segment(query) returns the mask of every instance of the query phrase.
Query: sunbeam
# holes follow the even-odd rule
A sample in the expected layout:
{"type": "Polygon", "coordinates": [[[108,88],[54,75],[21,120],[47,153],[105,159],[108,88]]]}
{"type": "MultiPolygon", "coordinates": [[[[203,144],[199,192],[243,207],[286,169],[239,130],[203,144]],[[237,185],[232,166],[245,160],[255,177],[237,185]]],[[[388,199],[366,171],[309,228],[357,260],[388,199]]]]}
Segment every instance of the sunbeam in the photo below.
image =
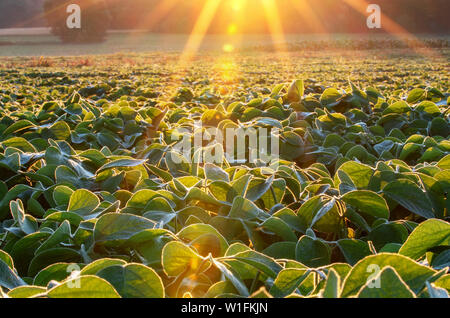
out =
{"type": "MultiPolygon", "coordinates": [[[[393,36],[404,42],[408,47],[415,51],[424,55],[429,56],[436,55],[430,50],[425,48],[425,47],[419,50],[407,39],[415,41],[413,42],[422,42],[415,35],[411,33],[406,29],[394,21],[389,17],[381,12],[382,25],[383,29],[384,29],[393,36]]],[[[364,15],[367,15],[367,10],[369,3],[365,0],[344,0],[344,2],[351,6],[354,9],[364,15]]]]}
{"type": "Polygon", "coordinates": [[[268,25],[271,36],[273,41],[273,45],[278,53],[281,55],[286,55],[287,53],[286,45],[286,41],[282,24],[277,4],[274,0],[262,0],[263,5],[266,17],[266,22],[268,25]]]}
{"type": "Polygon", "coordinates": [[[290,4],[295,8],[309,27],[311,31],[315,31],[324,34],[328,34],[328,30],[324,26],[320,20],[316,13],[312,8],[307,0],[290,0],[290,4]]]}
{"type": "Polygon", "coordinates": [[[199,16],[191,33],[185,46],[182,54],[180,58],[180,64],[184,64],[190,60],[198,51],[207,32],[209,27],[222,0],[207,0],[199,16]]]}
{"type": "Polygon", "coordinates": [[[150,30],[164,19],[170,12],[179,2],[179,0],[161,0],[155,8],[152,8],[142,21],[137,25],[136,29],[150,30]]]}

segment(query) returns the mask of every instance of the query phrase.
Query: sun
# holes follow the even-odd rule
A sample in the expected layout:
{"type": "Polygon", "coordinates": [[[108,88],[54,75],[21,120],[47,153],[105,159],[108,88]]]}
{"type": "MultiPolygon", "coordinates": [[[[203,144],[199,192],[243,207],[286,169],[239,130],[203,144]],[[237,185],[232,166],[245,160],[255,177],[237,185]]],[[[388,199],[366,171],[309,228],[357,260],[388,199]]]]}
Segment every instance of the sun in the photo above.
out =
{"type": "Polygon", "coordinates": [[[245,5],[246,0],[230,0],[231,2],[231,7],[233,11],[238,11],[242,10],[245,5]]]}
{"type": "MultiPolygon", "coordinates": [[[[227,25],[225,30],[229,37],[233,38],[222,44],[222,50],[226,53],[230,53],[234,51],[236,47],[234,43],[239,42],[239,33],[246,30],[241,30],[242,18],[248,19],[248,0],[205,0],[203,7],[197,19],[194,27],[188,39],[180,59],[181,64],[188,62],[198,51],[211,23],[218,12],[220,5],[226,2],[230,5],[231,9],[234,13],[230,18],[230,23],[227,25]]],[[[272,38],[276,46],[277,51],[285,51],[284,46],[285,40],[284,33],[278,8],[279,3],[275,0],[260,0],[265,13],[265,19],[264,23],[268,25],[272,38]]]]}
{"type": "Polygon", "coordinates": [[[229,53],[233,52],[234,50],[234,46],[231,44],[230,43],[226,43],[225,45],[224,43],[223,50],[224,52],[229,53]]]}
{"type": "Polygon", "coordinates": [[[234,23],[233,23],[229,25],[227,29],[227,33],[230,35],[232,35],[236,34],[238,30],[238,26],[234,23]]]}

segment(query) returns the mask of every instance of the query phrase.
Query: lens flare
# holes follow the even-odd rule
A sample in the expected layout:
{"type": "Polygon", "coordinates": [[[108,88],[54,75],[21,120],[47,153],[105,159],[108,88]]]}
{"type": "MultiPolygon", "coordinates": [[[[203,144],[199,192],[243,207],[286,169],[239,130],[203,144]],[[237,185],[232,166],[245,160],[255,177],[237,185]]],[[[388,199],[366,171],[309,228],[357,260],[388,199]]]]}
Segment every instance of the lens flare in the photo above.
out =
{"type": "Polygon", "coordinates": [[[230,24],[227,29],[227,33],[230,35],[233,35],[237,33],[238,29],[237,25],[233,23],[234,24],[230,24]]]}
{"type": "Polygon", "coordinates": [[[231,44],[228,43],[223,46],[223,51],[227,53],[229,53],[233,52],[235,48],[233,48],[235,47],[231,44]]]}
{"type": "Polygon", "coordinates": [[[272,38],[273,44],[279,55],[284,56],[288,55],[287,52],[286,41],[285,37],[277,4],[275,0],[262,0],[263,5],[266,17],[266,21],[268,25],[272,38]]]}
{"type": "Polygon", "coordinates": [[[233,10],[234,11],[239,11],[243,9],[241,8],[243,8],[245,4],[245,0],[231,0],[231,7],[233,10]]]}
{"type": "Polygon", "coordinates": [[[207,0],[197,20],[189,38],[186,44],[183,52],[180,59],[181,64],[188,62],[198,51],[201,45],[211,23],[222,0],[207,0]]]}

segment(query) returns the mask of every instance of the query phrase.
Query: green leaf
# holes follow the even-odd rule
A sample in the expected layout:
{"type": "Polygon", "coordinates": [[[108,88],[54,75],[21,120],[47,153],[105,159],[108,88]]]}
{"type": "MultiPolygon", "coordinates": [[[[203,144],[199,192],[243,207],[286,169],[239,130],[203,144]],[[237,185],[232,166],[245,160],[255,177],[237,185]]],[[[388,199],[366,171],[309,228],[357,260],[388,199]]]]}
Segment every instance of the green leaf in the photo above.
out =
{"type": "Polygon", "coordinates": [[[74,191],[68,187],[63,185],[59,185],[54,189],[53,194],[53,198],[57,205],[65,206],[69,206],[70,199],[74,191]]]}
{"type": "Polygon", "coordinates": [[[448,249],[440,253],[432,259],[431,263],[431,267],[432,267],[435,269],[440,270],[450,266],[450,249],[448,249]]]}
{"type": "Polygon", "coordinates": [[[34,257],[31,261],[28,270],[28,276],[35,276],[40,271],[50,265],[56,263],[62,262],[73,263],[77,263],[81,262],[81,256],[79,252],[73,249],[69,248],[57,247],[59,248],[53,248],[47,249],[41,252],[34,257]]]}
{"type": "Polygon", "coordinates": [[[189,192],[186,196],[185,199],[187,201],[200,201],[204,203],[213,205],[218,206],[222,204],[216,200],[210,195],[198,188],[194,187],[189,192]]]}
{"type": "Polygon", "coordinates": [[[73,226],[78,227],[84,220],[81,216],[75,213],[69,212],[56,212],[49,215],[44,219],[47,221],[53,221],[61,223],[65,221],[66,220],[73,226]]]}
{"type": "Polygon", "coordinates": [[[297,237],[288,224],[280,218],[272,216],[261,224],[261,228],[266,232],[267,231],[271,232],[281,237],[284,241],[288,241],[297,242],[297,237]]]}
{"type": "MultiPolygon", "coordinates": [[[[359,189],[367,189],[374,171],[370,166],[359,163],[352,161],[346,162],[340,166],[338,171],[342,171],[346,173],[350,178],[355,186],[359,189]]],[[[339,180],[337,179],[338,173],[336,173],[335,180],[336,185],[339,185],[339,180]]]]}
{"type": "Polygon", "coordinates": [[[94,194],[88,190],[84,189],[80,189],[72,193],[69,203],[68,208],[68,212],[76,213],[81,216],[85,217],[93,213],[94,210],[99,206],[100,202],[99,198],[94,194]]]}
{"type": "Polygon", "coordinates": [[[207,179],[213,181],[221,181],[230,182],[228,173],[219,167],[213,164],[207,163],[206,163],[204,167],[205,174],[207,179]]]}
{"type": "Polygon", "coordinates": [[[418,293],[424,286],[426,281],[436,273],[433,269],[419,264],[408,258],[397,254],[380,253],[380,254],[369,256],[365,258],[356,264],[347,276],[343,284],[342,297],[348,297],[357,295],[359,291],[368,281],[369,277],[373,278],[373,274],[376,269],[380,270],[387,266],[390,266],[394,268],[398,274],[414,293],[418,293]]]}
{"type": "Polygon", "coordinates": [[[372,280],[368,281],[358,294],[358,298],[389,298],[393,299],[402,298],[416,298],[416,295],[414,293],[395,270],[392,266],[387,266],[372,280]]]}
{"type": "Polygon", "coordinates": [[[50,281],[62,281],[66,279],[71,274],[72,270],[76,268],[77,264],[69,263],[55,263],[46,267],[40,271],[35,277],[33,281],[33,285],[39,286],[46,287],[50,281]]]}
{"type": "MultiPolygon", "coordinates": [[[[220,271],[231,283],[234,287],[242,296],[247,297],[249,296],[249,292],[246,286],[238,276],[233,270],[229,268],[224,264],[212,258],[213,263],[220,271]]],[[[209,295],[209,290],[208,293],[209,295]]]]}
{"type": "Polygon", "coordinates": [[[383,111],[383,115],[394,113],[400,114],[405,113],[410,111],[411,109],[408,104],[404,101],[399,101],[391,105],[386,109],[383,111]]]}
{"type": "Polygon", "coordinates": [[[402,160],[408,160],[415,157],[415,156],[419,156],[420,157],[421,152],[422,154],[422,150],[423,146],[418,144],[410,143],[406,143],[408,144],[405,144],[400,154],[399,159],[402,160]]]}
{"type": "Polygon", "coordinates": [[[237,260],[253,267],[270,277],[275,279],[282,268],[276,261],[266,255],[250,250],[246,251],[234,255],[231,259],[237,260]]]}
{"type": "Polygon", "coordinates": [[[164,298],[165,293],[163,284],[161,279],[154,270],[141,264],[135,264],[131,263],[126,265],[116,265],[105,268],[98,272],[97,276],[108,281],[123,298],[164,298]]]}
{"type": "Polygon", "coordinates": [[[2,159],[0,159],[0,167],[4,168],[5,169],[11,170],[12,172],[16,172],[20,169],[21,165],[20,158],[20,154],[18,153],[12,153],[12,154],[5,156],[7,157],[2,157],[2,159]]]}
{"type": "Polygon", "coordinates": [[[44,240],[48,238],[51,234],[47,232],[35,232],[37,233],[30,234],[20,239],[15,243],[10,252],[12,258],[16,260],[16,268],[19,274],[23,275],[27,273],[30,261],[32,260],[35,255],[35,251],[41,244],[44,240]]]}
{"type": "Polygon", "coordinates": [[[283,129],[283,127],[279,120],[277,120],[273,118],[264,117],[260,117],[255,119],[255,123],[258,124],[266,126],[273,127],[280,129],[283,129]]]}
{"type": "Polygon", "coordinates": [[[333,105],[338,99],[342,97],[342,95],[337,89],[333,88],[327,88],[322,94],[320,100],[321,104],[325,106],[333,105]]]}
{"type": "Polygon", "coordinates": [[[273,183],[274,177],[272,176],[266,180],[262,179],[254,179],[250,182],[249,187],[245,196],[248,200],[255,202],[259,199],[269,190],[273,183]]]}
{"type": "Polygon", "coordinates": [[[46,288],[37,286],[21,286],[12,290],[8,293],[8,297],[15,298],[31,298],[34,296],[47,293],[46,292],[46,288]]]}
{"type": "Polygon", "coordinates": [[[438,167],[444,170],[450,170],[450,154],[446,156],[438,162],[438,167]]]}
{"type": "Polygon", "coordinates": [[[13,137],[3,141],[2,142],[2,143],[5,148],[8,147],[12,147],[17,148],[23,151],[24,152],[35,153],[37,152],[34,146],[29,142],[25,139],[21,137],[13,137]]]}
{"type": "Polygon", "coordinates": [[[298,215],[303,232],[306,232],[307,229],[311,228],[324,217],[327,213],[331,211],[335,205],[335,200],[327,196],[314,196],[303,204],[300,208],[297,215],[298,215]]]}
{"type": "Polygon", "coordinates": [[[439,287],[444,288],[448,291],[450,292],[450,274],[446,274],[446,275],[440,277],[436,280],[433,282],[435,286],[439,287]]]}
{"type": "Polygon", "coordinates": [[[426,283],[427,287],[427,290],[430,297],[431,298],[450,298],[448,291],[442,288],[435,286],[435,285],[428,282],[426,283]]]}
{"type": "Polygon", "coordinates": [[[3,131],[2,136],[7,136],[11,134],[16,133],[35,126],[33,123],[28,120],[20,120],[16,122],[3,131]]]}
{"type": "Polygon", "coordinates": [[[334,269],[330,269],[327,277],[324,289],[322,293],[322,297],[325,298],[339,298],[340,296],[340,277],[336,272],[334,269]]]}
{"type": "Polygon", "coordinates": [[[180,242],[173,241],[166,244],[162,252],[162,265],[164,270],[168,276],[177,276],[183,274],[187,276],[194,273],[200,273],[206,270],[210,265],[209,261],[207,261],[199,255],[192,250],[191,248],[180,242]]]}
{"type": "Polygon", "coordinates": [[[208,224],[193,224],[182,229],[177,235],[179,239],[185,242],[190,242],[192,247],[196,248],[200,255],[204,255],[206,256],[210,253],[212,253],[214,257],[223,256],[227,250],[229,246],[226,240],[215,228],[208,224]],[[213,237],[218,246],[215,249],[212,245],[211,237],[213,237]],[[203,244],[208,243],[210,244],[203,244]]]}
{"type": "Polygon", "coordinates": [[[393,141],[391,140],[384,140],[384,141],[374,146],[374,148],[379,156],[380,156],[387,151],[390,151],[394,146],[395,145],[393,141]]]}
{"type": "Polygon", "coordinates": [[[337,242],[337,246],[339,247],[347,262],[352,266],[367,256],[372,255],[370,248],[368,243],[360,240],[352,239],[342,239],[337,242]]]}
{"type": "Polygon", "coordinates": [[[167,230],[161,229],[148,229],[150,230],[145,230],[138,233],[133,236],[126,242],[126,246],[135,249],[137,253],[139,253],[146,262],[146,265],[160,267],[161,263],[161,259],[162,251],[163,247],[169,242],[175,239],[175,235],[171,232],[167,230]]]}
{"type": "Polygon", "coordinates": [[[146,160],[126,159],[119,159],[108,163],[104,165],[99,169],[96,171],[97,175],[106,170],[114,168],[135,167],[143,164],[147,161],[146,160]]]}
{"type": "Polygon", "coordinates": [[[289,241],[285,242],[278,242],[274,243],[262,251],[264,254],[275,259],[289,259],[294,260],[295,258],[295,251],[296,249],[297,241],[293,242],[294,241],[289,241]]]}
{"type": "Polygon", "coordinates": [[[100,217],[95,226],[94,231],[94,239],[96,243],[111,241],[121,241],[129,239],[135,234],[145,230],[154,228],[155,223],[145,218],[129,214],[120,213],[109,213],[100,217]]]}
{"type": "Polygon", "coordinates": [[[120,298],[120,296],[110,283],[103,279],[96,276],[80,276],[78,282],[70,280],[64,283],[53,288],[46,293],[49,298],[70,298],[74,299],[81,298],[120,298]],[[78,283],[81,288],[74,288],[78,283]]]}
{"type": "Polygon", "coordinates": [[[22,202],[19,198],[18,200],[10,202],[10,208],[13,218],[18,224],[20,228],[24,233],[28,235],[33,233],[37,231],[38,229],[38,225],[36,221],[32,216],[28,215],[26,215],[24,211],[24,207],[22,202]]]}
{"type": "Polygon", "coordinates": [[[413,182],[409,180],[404,179],[400,179],[390,183],[384,187],[383,192],[387,197],[395,201],[401,205],[408,210],[416,214],[425,218],[431,218],[435,217],[433,206],[431,202],[428,198],[425,192],[421,189],[413,182]]]}
{"type": "Polygon", "coordinates": [[[379,253],[398,253],[402,245],[403,244],[393,243],[389,243],[385,245],[379,250],[379,253]]]}
{"type": "Polygon", "coordinates": [[[0,260],[1,260],[6,264],[12,269],[14,269],[14,264],[13,260],[9,254],[2,250],[0,250],[0,260]]]}
{"type": "Polygon", "coordinates": [[[227,182],[221,181],[215,181],[210,183],[208,187],[210,191],[215,198],[220,201],[226,202],[231,202],[235,198],[234,197],[229,201],[228,198],[232,196],[227,195],[233,191],[231,186],[227,182]]]}
{"type": "Polygon", "coordinates": [[[58,122],[57,122],[50,127],[50,130],[53,134],[56,140],[66,140],[70,137],[71,131],[70,126],[64,121],[60,121],[58,122]]]}
{"type": "Polygon", "coordinates": [[[302,80],[294,80],[291,84],[288,89],[287,96],[287,101],[291,103],[295,102],[299,102],[302,98],[303,97],[305,88],[304,87],[304,81],[302,80]]]}
{"type": "Polygon", "coordinates": [[[82,269],[80,274],[83,276],[90,275],[95,275],[100,271],[105,268],[112,266],[119,265],[126,265],[125,261],[120,259],[104,258],[105,259],[100,259],[93,262],[89,264],[82,269]]]}
{"type": "Polygon", "coordinates": [[[228,215],[231,218],[248,219],[261,218],[265,218],[269,216],[262,210],[257,207],[254,203],[247,199],[239,196],[234,199],[233,204],[230,211],[228,215]]]}
{"type": "Polygon", "coordinates": [[[71,231],[70,224],[67,220],[62,223],[58,229],[56,229],[54,233],[45,241],[42,244],[35,252],[36,255],[43,251],[51,248],[58,247],[60,243],[63,243],[68,240],[71,234],[71,231]]]}
{"type": "Polygon", "coordinates": [[[127,201],[126,208],[127,210],[138,211],[145,209],[148,203],[153,199],[160,196],[156,191],[151,190],[147,189],[143,189],[134,193],[131,198],[127,201]]]}
{"type": "Polygon", "coordinates": [[[408,231],[402,223],[396,222],[392,222],[388,223],[382,224],[375,226],[369,234],[366,240],[372,241],[374,246],[377,251],[381,250],[385,245],[395,243],[399,244],[403,244],[406,240],[408,236],[408,231]]]}
{"type": "Polygon", "coordinates": [[[296,260],[309,267],[313,267],[313,268],[322,266],[330,264],[331,259],[331,250],[329,246],[318,239],[314,239],[310,237],[305,235],[300,238],[297,244],[296,249],[296,260]]]}
{"type": "Polygon", "coordinates": [[[278,298],[282,298],[287,296],[293,293],[298,287],[307,277],[309,275],[310,271],[306,269],[291,268],[287,268],[280,271],[274,282],[273,286],[271,287],[270,292],[274,297],[278,298]]]}
{"type": "Polygon", "coordinates": [[[409,92],[407,99],[406,98],[407,103],[413,104],[418,102],[422,100],[422,99],[426,97],[426,92],[424,89],[420,88],[416,88],[409,92]]]}
{"type": "Polygon", "coordinates": [[[345,194],[342,198],[344,202],[357,208],[361,213],[379,218],[389,219],[389,208],[385,200],[381,196],[374,192],[363,190],[358,191],[353,191],[345,194]]]}
{"type": "Polygon", "coordinates": [[[400,249],[399,254],[409,257],[416,260],[420,258],[433,247],[444,246],[450,246],[450,224],[444,221],[435,219],[431,219],[422,223],[417,227],[416,227],[407,240],[400,249]]]}
{"type": "Polygon", "coordinates": [[[430,101],[422,101],[420,104],[415,107],[415,110],[418,112],[426,113],[427,115],[436,116],[440,114],[441,112],[438,106],[434,103],[430,101]]]}
{"type": "Polygon", "coordinates": [[[10,289],[10,290],[20,286],[26,285],[26,284],[15,272],[11,267],[1,259],[0,260],[0,286],[5,288],[10,289]]]}
{"type": "MultiPolygon", "coordinates": [[[[223,294],[233,294],[237,292],[237,291],[233,284],[229,281],[219,281],[211,286],[206,293],[203,298],[215,298],[223,294]]],[[[246,288],[244,284],[243,287],[245,287],[246,288]]]]}

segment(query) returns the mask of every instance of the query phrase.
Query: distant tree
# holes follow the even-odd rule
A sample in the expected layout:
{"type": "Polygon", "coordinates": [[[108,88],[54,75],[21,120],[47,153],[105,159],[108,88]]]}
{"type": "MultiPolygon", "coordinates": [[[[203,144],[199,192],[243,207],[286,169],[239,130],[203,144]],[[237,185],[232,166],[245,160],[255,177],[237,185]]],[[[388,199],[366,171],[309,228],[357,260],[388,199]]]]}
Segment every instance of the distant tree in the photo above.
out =
{"type": "Polygon", "coordinates": [[[51,28],[53,34],[59,37],[62,41],[67,43],[82,42],[100,42],[104,40],[110,22],[110,18],[108,8],[104,0],[46,0],[44,4],[45,16],[48,24],[51,28]],[[75,11],[68,10],[70,5],[75,5],[80,7],[80,14],[79,25],[74,24],[74,19],[78,20],[74,15],[75,11]]]}

